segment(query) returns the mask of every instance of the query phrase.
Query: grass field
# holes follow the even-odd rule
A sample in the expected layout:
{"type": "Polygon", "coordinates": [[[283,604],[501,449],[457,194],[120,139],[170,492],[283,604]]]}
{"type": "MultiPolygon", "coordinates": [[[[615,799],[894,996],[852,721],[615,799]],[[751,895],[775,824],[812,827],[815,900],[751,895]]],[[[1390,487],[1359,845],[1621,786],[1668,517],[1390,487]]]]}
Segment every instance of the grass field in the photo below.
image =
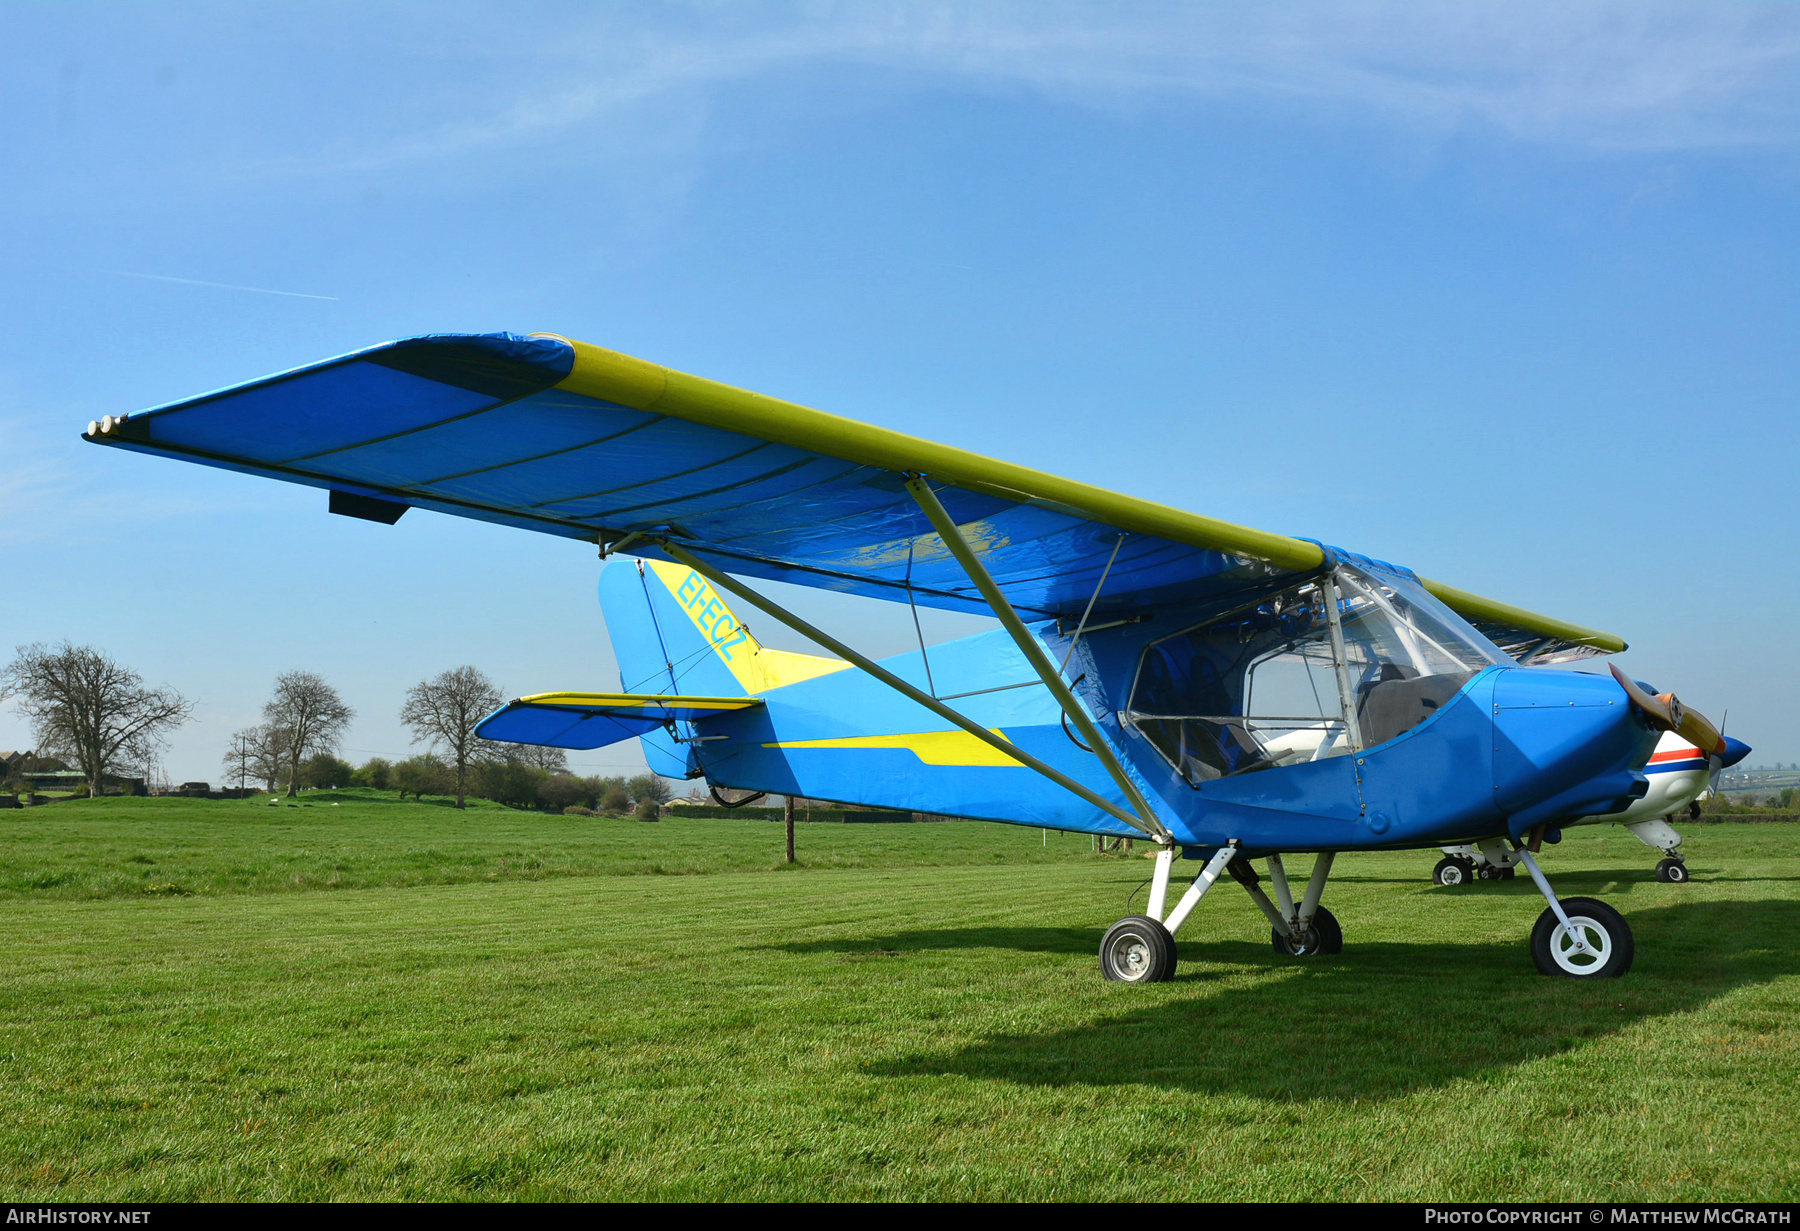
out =
{"type": "Polygon", "coordinates": [[[1342,956],[1296,962],[1275,956],[1259,914],[1225,882],[1184,928],[1178,980],[1149,988],[1103,984],[1094,957],[1099,937],[1148,874],[1147,860],[1091,855],[1084,838],[973,824],[801,826],[801,869],[780,870],[781,826],[738,820],[617,821],[442,807],[317,793],[301,808],[242,802],[107,800],[0,813],[0,1184],[9,1200],[253,1198],[1724,1199],[1800,1200],[1800,959],[1784,941],[1800,922],[1800,827],[1712,824],[1688,829],[1692,884],[1656,884],[1651,852],[1617,829],[1576,831],[1545,860],[1562,893],[1603,896],[1626,914],[1638,937],[1637,965],[1627,979],[1583,984],[1536,975],[1525,939],[1543,904],[1528,882],[1436,889],[1428,853],[1341,858],[1326,897],[1347,933],[1342,956]]]}

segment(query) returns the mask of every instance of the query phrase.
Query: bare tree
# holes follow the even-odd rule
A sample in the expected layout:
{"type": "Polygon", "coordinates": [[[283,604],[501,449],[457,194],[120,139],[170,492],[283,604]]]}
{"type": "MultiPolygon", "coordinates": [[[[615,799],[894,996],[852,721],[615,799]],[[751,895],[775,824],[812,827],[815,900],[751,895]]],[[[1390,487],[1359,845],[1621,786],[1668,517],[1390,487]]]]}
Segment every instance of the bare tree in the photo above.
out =
{"type": "Polygon", "coordinates": [[[141,676],[92,647],[75,647],[66,641],[57,647],[40,644],[17,647],[15,660],[0,672],[0,696],[18,694],[21,711],[32,721],[39,752],[65,756],[74,761],[87,778],[92,795],[104,795],[106,775],[117,767],[149,765],[168,734],[191,716],[192,704],[171,688],[145,688],[141,676]]]}
{"type": "Polygon", "coordinates": [[[290,670],[277,678],[274,694],[264,708],[265,725],[282,744],[285,756],[289,798],[298,794],[299,763],[317,752],[334,752],[355,712],[341,700],[335,689],[316,673],[290,670]]]}
{"type": "Polygon", "coordinates": [[[505,701],[502,692],[484,673],[472,666],[461,666],[412,687],[399,717],[414,733],[413,743],[427,742],[434,747],[442,747],[454,762],[456,786],[456,807],[464,808],[468,766],[476,759],[477,743],[475,725],[505,701]]]}
{"type": "Polygon", "coordinates": [[[286,775],[288,767],[286,730],[270,724],[259,724],[238,733],[249,742],[250,756],[249,776],[263,783],[266,790],[273,794],[286,775]]]}
{"type": "Polygon", "coordinates": [[[240,792],[246,788],[247,781],[256,777],[258,744],[260,739],[260,732],[256,727],[234,733],[229,746],[222,758],[221,764],[226,781],[236,780],[240,792]]]}
{"type": "Polygon", "coordinates": [[[493,759],[508,760],[553,774],[568,773],[567,753],[563,749],[550,746],[483,740],[488,747],[481,759],[493,759]]]}

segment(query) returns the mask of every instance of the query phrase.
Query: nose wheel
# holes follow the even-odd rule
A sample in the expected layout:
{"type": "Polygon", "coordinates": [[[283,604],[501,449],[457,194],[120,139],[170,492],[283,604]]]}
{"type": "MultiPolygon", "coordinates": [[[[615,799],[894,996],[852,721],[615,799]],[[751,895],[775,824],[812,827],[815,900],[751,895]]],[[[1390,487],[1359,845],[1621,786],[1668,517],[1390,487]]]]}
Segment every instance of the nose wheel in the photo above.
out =
{"type": "Polygon", "coordinates": [[[1656,878],[1659,882],[1668,883],[1685,883],[1691,878],[1683,860],[1674,858],[1666,858],[1658,863],[1656,870],[1656,878]]]}
{"type": "Polygon", "coordinates": [[[1554,911],[1547,908],[1538,918],[1531,937],[1532,956],[1539,971],[1545,975],[1579,978],[1619,977],[1629,971],[1634,955],[1634,940],[1628,925],[1619,913],[1603,902],[1589,898],[1563,898],[1560,903],[1570,925],[1565,929],[1554,911]]]}

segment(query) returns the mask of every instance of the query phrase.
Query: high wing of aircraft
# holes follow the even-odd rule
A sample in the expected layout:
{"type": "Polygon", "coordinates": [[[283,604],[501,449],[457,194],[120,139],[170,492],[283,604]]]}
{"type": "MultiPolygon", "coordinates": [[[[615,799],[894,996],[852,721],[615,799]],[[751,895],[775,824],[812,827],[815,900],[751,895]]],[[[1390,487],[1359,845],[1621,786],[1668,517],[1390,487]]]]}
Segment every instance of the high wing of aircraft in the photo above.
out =
{"type": "Polygon", "coordinates": [[[1342,929],[1320,901],[1336,852],[1478,844],[1527,869],[1549,903],[1532,934],[1533,958],[1544,973],[1586,977],[1624,974],[1634,951],[1626,921],[1602,901],[1557,898],[1533,856],[1572,819],[1621,813],[1647,794],[1651,752],[1665,730],[1721,757],[1727,745],[1704,717],[1624,677],[1522,669],[1625,649],[1618,637],[1500,603],[1316,541],[1252,530],[798,406],[554,335],[433,335],[391,343],[173,404],[89,424],[89,441],[325,488],[330,511],[391,524],[413,506],[593,542],[606,558],[599,591],[623,676],[619,693],[551,693],[522,698],[484,720],[483,736],[583,749],[637,736],[654,770],[736,790],[774,792],[1094,833],[1147,836],[1159,847],[1148,910],[1110,929],[1099,954],[1107,978],[1149,982],[1173,976],[1178,928],[1226,871],[1267,916],[1275,948],[1295,956],[1337,951],[1342,929]],[[992,614],[1001,629],[875,662],[761,594],[753,580],[778,580],[927,607],[992,614]],[[761,646],[727,598],[804,634],[836,658],[784,653],[761,646]],[[1312,874],[1297,899],[1282,858],[1314,853],[1312,874]],[[1173,909],[1167,904],[1178,859],[1201,867],[1173,909]],[[1267,892],[1251,861],[1266,860],[1267,892]]]}

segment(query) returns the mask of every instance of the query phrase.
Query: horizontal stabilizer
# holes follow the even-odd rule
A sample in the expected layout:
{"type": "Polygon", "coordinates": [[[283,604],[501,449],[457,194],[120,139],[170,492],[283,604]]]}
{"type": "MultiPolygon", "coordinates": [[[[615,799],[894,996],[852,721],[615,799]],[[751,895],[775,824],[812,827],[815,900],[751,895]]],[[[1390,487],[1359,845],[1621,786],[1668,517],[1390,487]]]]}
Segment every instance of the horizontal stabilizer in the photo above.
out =
{"type": "Polygon", "coordinates": [[[479,737],[490,740],[582,750],[594,749],[651,732],[674,720],[689,721],[763,705],[762,700],[746,697],[699,697],[632,694],[554,693],[529,696],[513,701],[482,720],[475,730],[479,737]]]}

